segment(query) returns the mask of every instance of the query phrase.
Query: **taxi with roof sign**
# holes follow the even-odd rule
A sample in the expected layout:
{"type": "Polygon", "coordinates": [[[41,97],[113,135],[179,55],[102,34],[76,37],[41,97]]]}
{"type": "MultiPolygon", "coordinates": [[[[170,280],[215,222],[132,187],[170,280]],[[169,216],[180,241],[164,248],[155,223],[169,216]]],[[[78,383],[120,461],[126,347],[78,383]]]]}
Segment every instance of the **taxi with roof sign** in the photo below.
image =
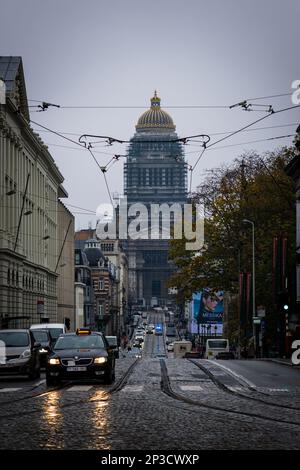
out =
{"type": "Polygon", "coordinates": [[[105,383],[110,384],[114,381],[115,375],[115,360],[117,356],[116,346],[114,341],[110,344],[109,340],[102,332],[94,332],[87,328],[79,328],[75,333],[71,333],[60,335],[56,342],[51,355],[49,355],[46,367],[46,382],[48,386],[59,384],[62,380],[99,379],[105,383]]]}

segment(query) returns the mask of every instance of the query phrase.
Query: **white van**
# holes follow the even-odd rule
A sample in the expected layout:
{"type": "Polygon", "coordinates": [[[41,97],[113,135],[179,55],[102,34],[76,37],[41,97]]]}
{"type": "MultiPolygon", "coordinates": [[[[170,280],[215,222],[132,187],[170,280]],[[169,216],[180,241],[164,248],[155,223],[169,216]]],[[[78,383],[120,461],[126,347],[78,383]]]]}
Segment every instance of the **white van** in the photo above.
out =
{"type": "Polygon", "coordinates": [[[205,359],[213,359],[218,355],[216,354],[227,352],[229,353],[229,340],[227,339],[221,339],[223,338],[218,339],[214,338],[216,339],[208,339],[206,342],[205,359]]]}
{"type": "Polygon", "coordinates": [[[50,333],[51,339],[52,344],[54,344],[59,336],[59,335],[68,333],[66,326],[62,323],[42,323],[40,324],[35,324],[31,325],[30,330],[35,330],[33,329],[40,330],[46,330],[50,333]]]}

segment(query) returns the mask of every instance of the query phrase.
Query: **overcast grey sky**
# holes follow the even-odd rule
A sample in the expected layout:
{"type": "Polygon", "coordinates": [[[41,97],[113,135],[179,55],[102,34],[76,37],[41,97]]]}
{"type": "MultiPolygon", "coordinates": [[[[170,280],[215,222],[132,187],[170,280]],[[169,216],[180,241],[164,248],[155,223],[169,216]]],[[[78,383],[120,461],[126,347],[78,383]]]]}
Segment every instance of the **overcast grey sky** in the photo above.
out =
{"type": "MultiPolygon", "coordinates": [[[[23,59],[28,98],[64,105],[145,106],[145,109],[50,109],[44,113],[32,112],[32,119],[52,129],[62,132],[109,135],[122,139],[128,139],[133,135],[138,117],[148,108],[154,89],[158,90],[162,107],[186,105],[230,105],[244,99],[290,92],[292,80],[300,79],[299,60],[299,32],[300,2],[296,0],[208,0],[108,0],[12,0],[6,1],[0,0],[0,55],[20,55],[23,59]]],[[[109,201],[102,175],[89,153],[49,133],[40,132],[65,178],[65,186],[69,193],[68,203],[94,211],[99,203],[109,201]]],[[[245,143],[238,146],[215,149],[205,153],[193,176],[194,187],[203,178],[204,170],[229,162],[245,150],[255,149],[260,152],[291,143],[293,138],[248,144],[244,142],[291,134],[300,120],[300,109],[272,116],[254,127],[279,126],[283,127],[245,132],[227,140],[223,145],[245,143]]],[[[176,124],[179,136],[232,131],[263,116],[262,112],[246,112],[239,109],[167,109],[176,124]]],[[[106,175],[112,191],[123,192],[123,161],[115,164],[106,175]]],[[[292,105],[290,96],[259,101],[257,103],[272,104],[275,110],[292,105]]],[[[76,228],[83,228],[96,217],[76,213],[76,228]]],[[[186,146],[186,157],[191,164],[197,160],[199,147],[186,146]]],[[[126,147],[116,146],[97,149],[111,154],[126,153],[126,147]]],[[[111,156],[96,153],[99,162],[105,166],[111,156]]]]}

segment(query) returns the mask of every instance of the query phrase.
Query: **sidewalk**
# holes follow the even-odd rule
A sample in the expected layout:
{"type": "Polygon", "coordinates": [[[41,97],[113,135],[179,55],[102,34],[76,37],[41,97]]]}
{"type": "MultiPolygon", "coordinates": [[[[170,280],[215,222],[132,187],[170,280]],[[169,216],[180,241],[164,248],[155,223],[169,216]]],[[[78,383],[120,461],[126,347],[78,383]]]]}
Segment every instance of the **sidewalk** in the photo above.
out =
{"type": "Polygon", "coordinates": [[[291,360],[292,359],[276,358],[260,358],[259,360],[267,361],[276,363],[291,367],[300,369],[300,365],[294,365],[291,360]]]}

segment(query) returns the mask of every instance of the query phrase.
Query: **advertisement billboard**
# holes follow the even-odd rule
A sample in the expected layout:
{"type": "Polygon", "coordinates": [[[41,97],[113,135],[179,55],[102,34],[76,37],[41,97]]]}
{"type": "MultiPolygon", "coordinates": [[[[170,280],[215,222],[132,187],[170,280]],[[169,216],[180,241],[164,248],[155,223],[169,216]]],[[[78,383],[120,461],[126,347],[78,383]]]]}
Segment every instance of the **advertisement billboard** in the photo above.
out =
{"type": "Polygon", "coordinates": [[[191,305],[191,312],[190,333],[194,334],[209,335],[222,335],[223,331],[223,314],[224,310],[223,303],[223,291],[219,291],[215,292],[210,289],[204,289],[204,290],[193,294],[191,305]]]}

